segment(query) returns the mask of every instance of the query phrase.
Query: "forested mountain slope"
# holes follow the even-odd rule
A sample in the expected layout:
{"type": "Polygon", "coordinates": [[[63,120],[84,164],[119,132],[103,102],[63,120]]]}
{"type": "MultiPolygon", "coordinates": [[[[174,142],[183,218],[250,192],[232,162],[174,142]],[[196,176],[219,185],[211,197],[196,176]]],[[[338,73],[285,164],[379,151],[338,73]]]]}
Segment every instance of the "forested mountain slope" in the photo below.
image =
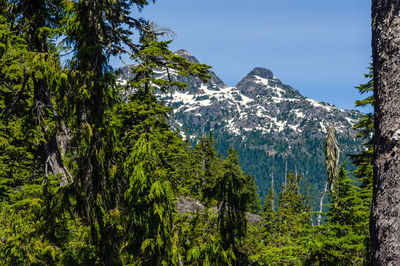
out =
{"type": "MultiPolygon", "coordinates": [[[[189,86],[184,92],[171,89],[168,93],[158,92],[157,97],[168,106],[174,107],[172,123],[176,129],[180,130],[182,135],[188,134],[193,141],[212,130],[220,152],[225,153],[231,143],[237,151],[244,170],[254,176],[262,199],[268,191],[272,178],[274,178],[275,187],[279,191],[284,180],[285,172],[293,170],[304,176],[303,189],[310,185],[310,193],[314,203],[318,200],[321,188],[326,179],[324,160],[324,145],[327,126],[333,125],[336,131],[341,153],[341,161],[345,160],[348,154],[353,154],[361,150],[361,141],[355,138],[355,131],[351,128],[361,116],[360,112],[352,110],[344,110],[327,103],[321,102],[302,96],[299,91],[284,83],[269,70],[265,68],[256,67],[245,76],[233,87],[228,86],[212,71],[210,81],[204,83],[197,79],[180,76],[175,71],[157,71],[157,77],[187,82],[189,86]]],[[[176,53],[192,62],[199,61],[186,50],[178,50],[176,53]]],[[[124,67],[121,82],[130,77],[128,68],[124,67]]],[[[347,166],[352,169],[351,163],[347,166]]]]}

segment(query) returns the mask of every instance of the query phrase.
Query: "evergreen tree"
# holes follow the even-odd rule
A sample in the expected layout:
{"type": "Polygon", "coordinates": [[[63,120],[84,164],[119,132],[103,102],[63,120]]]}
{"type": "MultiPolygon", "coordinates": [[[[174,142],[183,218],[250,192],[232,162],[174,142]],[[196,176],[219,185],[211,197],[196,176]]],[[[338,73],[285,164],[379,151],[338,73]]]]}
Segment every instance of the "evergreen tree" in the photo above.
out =
{"type": "Polygon", "coordinates": [[[218,177],[222,174],[220,170],[222,167],[222,160],[217,152],[215,147],[216,143],[213,136],[211,130],[208,137],[201,137],[194,150],[194,156],[196,168],[195,167],[196,174],[195,181],[196,179],[195,189],[201,196],[204,201],[210,201],[215,198],[216,192],[215,194],[216,181],[218,177]]]}
{"type": "MultiPolygon", "coordinates": [[[[145,95],[135,94],[127,103],[117,109],[117,129],[121,129],[121,134],[123,138],[121,149],[118,155],[119,163],[123,167],[118,167],[113,178],[123,192],[120,201],[116,203],[116,210],[122,213],[118,214],[123,230],[120,235],[124,241],[122,245],[125,252],[132,254],[134,259],[152,264],[166,262],[173,257],[170,253],[172,249],[173,217],[175,213],[175,187],[177,187],[177,177],[173,162],[179,159],[180,151],[183,147],[176,133],[171,131],[165,120],[165,116],[169,109],[159,105],[153,95],[145,95]]],[[[127,257],[124,263],[133,263],[127,257]]]]}
{"type": "Polygon", "coordinates": [[[269,235],[273,235],[276,229],[276,221],[275,200],[275,193],[273,187],[271,186],[267,195],[264,202],[263,210],[262,215],[264,220],[266,233],[269,235]]]}
{"type": "Polygon", "coordinates": [[[20,0],[22,1],[16,1],[14,8],[14,15],[19,33],[27,39],[28,46],[31,51],[35,52],[34,69],[31,73],[34,101],[32,109],[36,122],[40,129],[42,139],[37,148],[35,156],[39,158],[41,167],[44,167],[44,171],[47,179],[49,174],[62,175],[62,184],[68,183],[69,174],[63,164],[60,151],[58,147],[57,135],[59,126],[57,122],[57,112],[54,107],[52,96],[60,85],[58,81],[62,72],[58,56],[55,45],[55,40],[61,35],[60,24],[62,23],[64,6],[61,0],[55,0],[47,1],[43,0],[33,1],[20,0]]]}
{"type": "Polygon", "coordinates": [[[365,232],[369,229],[365,227],[365,220],[363,204],[359,194],[359,188],[352,183],[355,182],[348,177],[348,173],[345,169],[343,164],[338,171],[337,181],[334,192],[331,192],[331,207],[327,214],[327,222],[316,230],[316,236],[313,240],[314,244],[310,258],[316,262],[326,265],[345,265],[364,264],[366,261],[367,250],[365,246],[365,232]]]}
{"type": "MultiPolygon", "coordinates": [[[[78,135],[84,164],[77,163],[77,171],[79,190],[77,202],[84,202],[80,195],[89,196],[89,205],[80,211],[87,213],[91,208],[93,217],[87,221],[91,231],[91,243],[95,245],[104,263],[130,263],[138,260],[144,263],[172,263],[176,258],[172,252],[176,243],[171,236],[174,230],[173,221],[175,215],[174,206],[176,192],[175,188],[179,187],[177,173],[179,164],[185,153],[183,141],[168,127],[167,120],[170,109],[158,103],[153,93],[156,88],[166,90],[171,87],[186,88],[186,84],[169,80],[162,80],[154,77],[155,69],[174,69],[183,75],[194,74],[206,79],[208,66],[197,64],[193,64],[167,50],[169,42],[158,42],[152,29],[150,25],[144,27],[141,38],[141,47],[136,51],[134,58],[138,64],[132,70],[133,77],[122,89],[121,93],[113,94],[113,83],[108,85],[99,81],[100,90],[105,89],[104,93],[96,92],[90,100],[88,107],[75,121],[81,121],[83,137],[78,135]],[[98,100],[104,107],[104,111],[95,115],[98,111],[95,107],[98,100]],[[87,165],[94,167],[91,173],[87,171],[87,165]],[[89,152],[94,146],[93,155],[89,152]],[[126,99],[127,92],[132,95],[126,99]],[[95,120],[89,121],[90,116],[95,120]]],[[[115,80],[110,73],[103,77],[105,82],[110,78],[115,80]]],[[[99,78],[103,71],[98,71],[99,78]]]]}
{"type": "Polygon", "coordinates": [[[379,0],[373,0],[372,5],[372,40],[374,91],[374,108],[375,112],[374,119],[375,134],[374,153],[374,178],[372,207],[370,228],[371,236],[371,264],[390,265],[400,264],[400,221],[398,217],[400,210],[400,196],[398,192],[400,188],[400,166],[399,161],[400,139],[400,110],[398,89],[400,85],[400,65],[397,54],[400,48],[400,41],[397,37],[400,31],[400,23],[393,23],[393,18],[397,19],[400,15],[400,0],[395,0],[390,2],[379,0]]]}
{"type": "Polygon", "coordinates": [[[296,231],[292,229],[297,227],[302,224],[309,224],[310,220],[309,216],[310,214],[309,209],[310,207],[305,204],[306,198],[300,191],[300,185],[301,175],[294,176],[293,172],[289,172],[287,179],[287,184],[283,186],[281,193],[279,195],[277,212],[278,210],[279,221],[281,225],[280,229],[282,232],[286,232],[290,231],[294,232],[296,231]]]}
{"type": "MultiPolygon", "coordinates": [[[[316,239],[320,238],[315,246],[321,246],[316,253],[322,263],[335,265],[339,263],[344,264],[354,263],[361,264],[369,264],[369,221],[370,209],[372,198],[372,172],[373,138],[374,133],[373,122],[373,114],[368,113],[362,116],[361,120],[353,127],[358,130],[357,137],[365,140],[365,144],[366,149],[359,154],[351,155],[353,162],[357,167],[354,173],[358,180],[360,185],[359,187],[354,186],[352,181],[344,170],[343,165],[339,170],[339,181],[340,192],[331,193],[331,200],[333,208],[327,213],[328,217],[327,223],[320,228],[316,229],[317,235],[316,239]]],[[[364,76],[369,79],[367,83],[361,85],[357,88],[361,94],[373,92],[373,86],[372,71],[368,74],[364,76]]],[[[373,95],[369,95],[364,99],[356,102],[356,106],[365,106],[372,105],[374,101],[373,95]]]]}
{"type": "MultiPolygon", "coordinates": [[[[353,163],[358,167],[354,173],[360,182],[360,186],[363,199],[365,199],[365,203],[368,207],[370,204],[372,199],[373,169],[372,165],[373,159],[374,126],[374,115],[371,113],[363,114],[363,115],[359,122],[354,126],[354,129],[358,130],[357,137],[361,138],[365,141],[364,145],[366,149],[359,154],[353,155],[351,156],[353,163]]],[[[369,93],[373,92],[373,80],[372,67],[370,67],[370,73],[364,76],[369,79],[368,82],[357,87],[357,88],[361,94],[369,93]]],[[[368,95],[365,99],[356,101],[356,107],[372,107],[374,103],[374,95],[368,95]]]]}
{"type": "Polygon", "coordinates": [[[236,152],[231,146],[228,151],[228,155],[223,164],[223,175],[217,180],[218,202],[218,220],[220,233],[224,244],[226,248],[232,247],[235,248],[238,241],[246,235],[247,219],[245,213],[248,207],[249,195],[248,191],[246,189],[246,177],[239,164],[239,160],[236,152]]]}
{"type": "Polygon", "coordinates": [[[0,45],[0,62],[1,66],[0,71],[1,84],[0,105],[1,110],[0,131],[1,144],[0,155],[0,175],[1,179],[0,188],[0,196],[1,200],[8,200],[15,188],[23,185],[26,179],[36,172],[35,167],[34,148],[39,141],[33,119],[29,115],[29,108],[33,102],[33,95],[30,89],[26,88],[28,81],[28,73],[31,66],[31,61],[34,56],[33,53],[29,51],[25,40],[13,32],[11,23],[4,15],[9,9],[2,7],[1,20],[0,45]]]}
{"type": "Polygon", "coordinates": [[[260,200],[256,184],[255,183],[254,177],[248,174],[246,174],[246,186],[248,191],[249,197],[248,207],[248,211],[252,213],[257,213],[261,211],[261,200],[260,200]]]}
{"type": "Polygon", "coordinates": [[[71,158],[69,166],[72,171],[74,178],[70,195],[75,203],[73,207],[85,226],[90,230],[90,243],[94,248],[99,259],[106,264],[120,263],[118,247],[115,243],[115,227],[107,218],[108,211],[114,208],[116,204],[111,200],[115,195],[112,186],[112,151],[114,135],[106,126],[105,114],[115,102],[115,77],[109,64],[109,56],[121,51],[120,44],[132,45],[127,36],[134,27],[138,27],[129,16],[128,6],[133,1],[124,1],[104,2],[81,0],[82,1],[71,2],[69,8],[70,19],[67,23],[66,32],[67,43],[71,45],[74,53],[69,65],[69,72],[70,89],[60,92],[60,105],[63,109],[63,115],[67,120],[72,138],[70,146],[77,147],[66,155],[71,158]],[[126,26],[126,30],[121,29],[126,26]]]}
{"type": "Polygon", "coordinates": [[[61,73],[60,66],[53,42],[57,32],[56,28],[59,18],[51,8],[58,5],[54,1],[45,6],[39,6],[43,3],[39,0],[37,6],[28,1],[1,1],[0,6],[0,77],[1,81],[0,90],[0,142],[2,147],[0,151],[0,188],[1,222],[4,226],[1,238],[6,240],[0,246],[0,262],[7,264],[18,264],[22,262],[54,264],[61,254],[59,247],[64,238],[64,225],[54,201],[61,178],[55,174],[63,175],[64,171],[56,141],[57,123],[52,103],[50,87],[57,90],[58,84],[57,79],[61,73]]]}
{"type": "MultiPolygon", "coordinates": [[[[361,182],[360,187],[354,187],[342,165],[337,174],[330,174],[332,207],[327,214],[327,223],[312,230],[309,198],[300,192],[300,176],[288,173],[276,207],[273,187],[269,190],[262,213],[263,223],[247,225],[246,211],[257,213],[260,209],[254,178],[242,172],[236,152],[231,147],[225,160],[217,153],[213,136],[202,137],[193,150],[189,139],[185,142],[169,127],[172,110],[156,100],[155,91],[184,90],[188,85],[170,77],[163,79],[157,78],[159,69],[185,76],[192,75],[206,82],[209,66],[193,64],[171,52],[168,47],[170,41],[158,41],[158,36],[165,34],[149,22],[131,17],[131,4],[143,8],[149,2],[121,0],[100,2],[87,0],[11,1],[0,0],[0,263],[7,265],[29,264],[68,265],[117,265],[128,264],[157,265],[162,264],[221,265],[253,263],[268,264],[353,264],[367,262],[367,230],[372,184],[372,153],[373,115],[366,115],[356,127],[367,141],[367,150],[353,157],[358,167],[355,173],[361,182]],[[118,83],[118,73],[110,65],[110,56],[128,54],[137,64],[130,69],[133,77],[125,84],[118,83]],[[176,199],[183,196],[195,197],[207,205],[194,212],[181,214],[175,210],[176,199]],[[66,38],[64,49],[73,55],[62,67],[55,40],[61,36],[66,38]],[[134,43],[129,37],[134,32],[139,34],[139,43],[134,43]]],[[[338,172],[334,135],[329,140],[329,173],[338,172]]],[[[359,87],[360,92],[370,91],[373,85],[369,83],[359,87]]],[[[373,98],[369,97],[356,105],[373,104],[373,98]]]]}
{"type": "Polygon", "coordinates": [[[182,224],[185,231],[181,233],[182,239],[181,245],[184,249],[184,253],[186,253],[186,264],[191,265],[230,265],[237,259],[232,249],[226,249],[226,248],[216,225],[218,220],[218,213],[217,215],[213,209],[206,209],[196,213],[194,213],[192,218],[187,217],[188,226],[185,226],[185,222],[182,224]]]}
{"type": "Polygon", "coordinates": [[[309,256],[311,241],[311,217],[310,207],[307,203],[307,198],[300,192],[300,185],[301,175],[296,176],[291,172],[288,173],[286,186],[284,184],[279,196],[277,210],[274,210],[274,193],[271,187],[264,203],[264,207],[262,228],[258,226],[250,227],[249,238],[245,240],[247,248],[244,249],[249,253],[249,260],[253,263],[258,264],[291,264],[296,265],[305,263],[309,256]]]}
{"type": "MultiPolygon", "coordinates": [[[[374,116],[371,112],[363,115],[359,122],[354,127],[354,129],[358,130],[357,137],[362,138],[365,142],[364,144],[365,148],[360,154],[351,155],[352,163],[358,167],[354,172],[355,177],[357,178],[360,184],[359,187],[359,196],[361,200],[359,207],[363,209],[363,217],[360,226],[364,229],[362,233],[364,236],[364,244],[366,248],[366,256],[365,260],[368,264],[370,257],[370,244],[369,223],[369,218],[371,210],[373,178],[373,165],[374,121],[374,116]]],[[[373,80],[372,67],[370,67],[370,72],[364,76],[369,79],[366,84],[362,84],[357,88],[361,94],[369,94],[365,99],[356,101],[356,106],[373,106],[374,102],[373,89],[373,80]]]]}
{"type": "Polygon", "coordinates": [[[170,128],[167,123],[168,114],[170,109],[158,103],[154,95],[155,84],[166,87],[175,86],[185,86],[184,84],[161,80],[154,78],[154,70],[163,69],[166,65],[174,63],[177,69],[183,65],[195,68],[205,75],[208,67],[200,64],[191,65],[185,60],[175,55],[167,49],[168,42],[157,42],[152,40],[152,36],[147,36],[145,31],[142,41],[143,45],[135,59],[141,63],[132,69],[133,77],[125,89],[135,91],[129,98],[127,102],[117,107],[116,111],[118,124],[117,128],[123,141],[120,148],[122,153],[119,154],[121,169],[117,172],[122,176],[118,179],[127,181],[122,209],[126,211],[125,226],[126,250],[136,258],[140,258],[143,263],[171,263],[170,259],[174,259],[173,249],[175,244],[172,239],[175,210],[175,196],[180,183],[177,175],[179,163],[185,156],[184,142],[170,128]],[[131,220],[131,215],[137,218],[131,220]],[[152,57],[158,59],[152,61],[152,57]]]}

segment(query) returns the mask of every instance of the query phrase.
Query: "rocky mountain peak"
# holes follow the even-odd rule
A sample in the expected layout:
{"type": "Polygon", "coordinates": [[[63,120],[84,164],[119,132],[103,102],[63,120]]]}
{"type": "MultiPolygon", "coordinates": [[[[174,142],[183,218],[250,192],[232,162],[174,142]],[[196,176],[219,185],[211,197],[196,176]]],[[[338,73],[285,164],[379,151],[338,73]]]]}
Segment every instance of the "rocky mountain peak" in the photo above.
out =
{"type": "Polygon", "coordinates": [[[175,52],[175,54],[176,54],[187,59],[189,62],[194,63],[199,63],[199,62],[191,53],[184,49],[180,49],[175,52]]]}
{"type": "Polygon", "coordinates": [[[266,79],[273,79],[274,77],[272,71],[266,68],[259,67],[255,67],[252,71],[247,74],[247,76],[257,76],[266,79]]]}
{"type": "Polygon", "coordinates": [[[253,99],[260,96],[267,97],[290,98],[294,98],[301,97],[301,94],[296,90],[289,86],[285,84],[273,75],[272,71],[266,68],[256,67],[245,76],[236,86],[244,95],[253,99]]]}
{"type": "MultiPolygon", "coordinates": [[[[227,87],[221,79],[212,71],[210,71],[210,77],[209,81],[207,85],[210,89],[214,90],[227,87]]],[[[189,84],[191,89],[189,90],[193,91],[197,91],[197,90],[201,85],[201,84],[200,80],[194,80],[190,78],[182,77],[177,77],[178,80],[189,84]]],[[[180,49],[175,52],[175,54],[187,59],[189,62],[194,63],[199,63],[199,62],[191,53],[184,49],[180,49]]]]}
{"type": "MultiPolygon", "coordinates": [[[[155,70],[155,76],[159,78],[167,78],[188,83],[188,87],[186,91],[172,90],[168,93],[158,92],[156,96],[167,105],[175,108],[171,124],[175,129],[180,130],[182,136],[187,136],[194,141],[208,131],[212,130],[221,152],[231,144],[237,149],[245,170],[255,176],[256,183],[262,191],[268,191],[268,181],[273,173],[277,178],[278,183],[282,181],[286,171],[284,166],[287,161],[288,169],[296,169],[307,177],[311,183],[320,182],[314,185],[314,193],[318,193],[323,184],[321,177],[325,175],[323,147],[325,140],[327,126],[334,126],[340,147],[344,154],[353,154],[362,147],[360,141],[354,138],[356,133],[352,128],[360,117],[360,113],[355,111],[343,110],[332,105],[302,96],[299,91],[284,83],[265,68],[257,67],[252,70],[234,87],[228,86],[211,70],[209,82],[203,82],[197,78],[182,76],[172,70],[167,76],[166,69],[155,70]]],[[[175,53],[193,62],[197,62],[196,58],[187,51],[182,49],[175,53]]]]}

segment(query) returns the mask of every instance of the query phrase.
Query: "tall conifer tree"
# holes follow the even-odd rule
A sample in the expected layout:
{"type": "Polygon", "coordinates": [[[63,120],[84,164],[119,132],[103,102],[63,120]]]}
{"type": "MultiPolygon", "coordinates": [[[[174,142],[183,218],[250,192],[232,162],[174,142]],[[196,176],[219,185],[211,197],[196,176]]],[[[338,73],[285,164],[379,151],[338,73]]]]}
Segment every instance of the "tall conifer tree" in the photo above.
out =
{"type": "Polygon", "coordinates": [[[400,0],[389,1],[379,0],[372,0],[372,39],[373,67],[375,108],[374,123],[375,132],[374,155],[374,173],[373,196],[370,229],[371,236],[372,264],[387,265],[400,265],[400,221],[398,217],[400,210],[400,196],[398,192],[400,188],[400,166],[399,162],[400,152],[400,96],[399,92],[400,82],[400,65],[398,58],[400,51],[400,41],[398,37],[400,30],[400,0]]]}
{"type": "Polygon", "coordinates": [[[247,211],[249,199],[250,196],[246,186],[246,177],[239,164],[239,161],[237,153],[231,146],[228,151],[228,154],[223,164],[223,175],[217,180],[218,202],[218,219],[219,229],[225,249],[232,248],[239,260],[243,260],[241,253],[237,248],[242,238],[245,237],[247,228],[247,218],[245,212],[247,211]]]}

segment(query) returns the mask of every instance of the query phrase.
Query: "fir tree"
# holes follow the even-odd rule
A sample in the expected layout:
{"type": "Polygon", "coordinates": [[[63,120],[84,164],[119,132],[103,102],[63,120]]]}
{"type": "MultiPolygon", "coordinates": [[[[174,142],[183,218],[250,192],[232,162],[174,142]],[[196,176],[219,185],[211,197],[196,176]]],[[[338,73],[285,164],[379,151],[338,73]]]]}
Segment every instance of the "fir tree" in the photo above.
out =
{"type": "Polygon", "coordinates": [[[287,179],[287,184],[283,186],[281,193],[279,195],[277,212],[278,210],[279,222],[282,224],[280,229],[282,232],[289,231],[294,231],[290,228],[293,226],[295,228],[302,224],[310,224],[309,214],[310,216],[309,209],[310,207],[305,204],[306,198],[300,191],[300,185],[301,175],[294,176],[293,172],[289,172],[287,179]]]}
{"type": "Polygon", "coordinates": [[[276,227],[276,221],[275,200],[275,195],[274,188],[271,186],[267,195],[264,202],[263,210],[262,215],[264,220],[266,233],[269,235],[273,235],[275,231],[276,227]]]}
{"type": "Polygon", "coordinates": [[[210,130],[209,137],[201,137],[194,150],[194,156],[196,168],[196,176],[195,178],[196,182],[196,186],[195,190],[199,193],[204,201],[208,202],[215,198],[216,193],[215,192],[216,182],[217,178],[221,175],[222,161],[219,154],[216,151],[215,145],[216,145],[212,132],[210,130]]]}
{"type": "Polygon", "coordinates": [[[312,230],[310,216],[311,216],[310,207],[307,203],[307,199],[300,191],[300,185],[301,175],[296,176],[291,172],[288,173],[286,186],[284,185],[279,195],[277,209],[274,211],[274,192],[271,187],[264,203],[264,207],[262,228],[255,226],[251,228],[249,239],[246,239],[246,245],[252,248],[246,248],[249,254],[249,260],[254,263],[262,264],[304,264],[309,256],[310,237],[312,230]]]}
{"type": "Polygon", "coordinates": [[[354,181],[348,177],[348,173],[344,168],[343,164],[338,171],[337,181],[334,192],[331,192],[331,207],[327,214],[327,223],[317,229],[316,237],[313,241],[315,246],[312,248],[321,247],[313,251],[311,257],[320,263],[326,265],[347,265],[362,264],[366,262],[366,254],[367,250],[364,242],[366,230],[364,212],[362,205],[362,200],[359,195],[358,187],[354,185],[354,181]]]}
{"type": "Polygon", "coordinates": [[[249,197],[248,207],[248,211],[252,213],[257,213],[261,211],[261,200],[260,200],[256,184],[255,183],[254,177],[248,174],[246,174],[246,186],[248,191],[249,197]]]}
{"type": "MultiPolygon", "coordinates": [[[[366,200],[365,204],[368,206],[370,205],[372,197],[372,184],[373,172],[372,168],[373,153],[374,131],[374,116],[371,112],[363,115],[359,122],[354,126],[354,129],[358,130],[357,137],[361,138],[365,141],[364,145],[366,149],[359,154],[353,155],[351,157],[354,163],[357,167],[355,175],[361,183],[360,185],[362,196],[366,200]]],[[[358,91],[362,94],[369,93],[373,92],[372,68],[370,66],[370,73],[365,75],[366,78],[369,78],[368,82],[357,87],[358,91]]],[[[374,102],[374,96],[369,94],[365,99],[356,101],[356,107],[362,107],[373,106],[374,102]]]]}
{"type": "MultiPolygon", "coordinates": [[[[359,122],[354,127],[354,129],[358,130],[357,137],[366,140],[364,144],[365,148],[360,154],[351,155],[352,163],[358,167],[354,172],[355,177],[357,178],[360,184],[359,187],[359,196],[361,201],[359,206],[363,217],[359,227],[363,228],[362,233],[364,236],[363,242],[366,249],[365,255],[366,255],[365,261],[368,263],[370,258],[370,245],[369,222],[369,218],[371,210],[373,178],[373,154],[374,132],[374,116],[371,112],[363,115],[359,122]]],[[[361,94],[369,94],[365,99],[356,101],[356,106],[373,106],[374,102],[374,96],[370,94],[373,90],[373,80],[372,67],[370,67],[370,73],[364,76],[369,79],[366,83],[356,87],[361,94]]]]}
{"type": "Polygon", "coordinates": [[[249,195],[247,190],[246,192],[246,177],[239,164],[239,160],[236,152],[231,146],[228,151],[228,155],[223,164],[223,175],[217,180],[218,202],[219,228],[222,240],[226,248],[231,247],[235,248],[237,242],[246,235],[247,219],[245,213],[248,207],[249,195]]]}

